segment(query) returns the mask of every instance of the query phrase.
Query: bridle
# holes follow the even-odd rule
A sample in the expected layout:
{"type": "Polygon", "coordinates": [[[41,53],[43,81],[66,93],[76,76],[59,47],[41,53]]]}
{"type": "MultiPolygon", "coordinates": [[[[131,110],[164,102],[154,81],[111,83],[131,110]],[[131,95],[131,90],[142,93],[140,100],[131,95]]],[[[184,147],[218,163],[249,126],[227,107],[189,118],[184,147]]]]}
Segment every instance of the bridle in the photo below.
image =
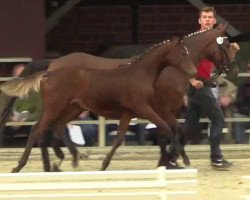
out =
{"type": "Polygon", "coordinates": [[[218,44],[216,49],[214,50],[213,55],[219,50],[222,58],[224,59],[222,60],[227,62],[224,62],[222,66],[217,67],[217,71],[215,73],[211,78],[211,80],[213,80],[215,79],[223,73],[226,73],[230,71],[230,69],[231,69],[236,65],[237,65],[235,58],[231,63],[226,53],[226,50],[224,46],[225,44],[224,45],[224,40],[228,38],[229,37],[217,37],[216,40],[217,44],[218,44]]]}

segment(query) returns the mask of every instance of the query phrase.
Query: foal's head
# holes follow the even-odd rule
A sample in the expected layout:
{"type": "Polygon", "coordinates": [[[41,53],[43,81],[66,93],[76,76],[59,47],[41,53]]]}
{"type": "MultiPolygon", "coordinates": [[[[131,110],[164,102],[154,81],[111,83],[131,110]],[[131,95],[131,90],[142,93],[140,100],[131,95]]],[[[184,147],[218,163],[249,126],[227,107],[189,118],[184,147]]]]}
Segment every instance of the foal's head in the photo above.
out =
{"type": "Polygon", "coordinates": [[[168,61],[169,65],[176,67],[177,69],[185,74],[189,77],[193,77],[196,74],[197,70],[190,57],[188,50],[184,44],[184,43],[178,40],[179,41],[175,41],[176,43],[171,49],[171,50],[167,56],[168,61]]]}
{"type": "Polygon", "coordinates": [[[197,70],[190,57],[186,47],[185,46],[182,42],[180,42],[178,38],[174,38],[174,39],[161,42],[161,43],[156,44],[147,50],[143,55],[139,56],[130,63],[128,64],[135,65],[140,64],[144,69],[146,65],[150,66],[150,71],[152,71],[152,68],[161,70],[165,67],[170,66],[177,68],[179,71],[183,72],[187,75],[193,77],[196,73],[197,70]]]}

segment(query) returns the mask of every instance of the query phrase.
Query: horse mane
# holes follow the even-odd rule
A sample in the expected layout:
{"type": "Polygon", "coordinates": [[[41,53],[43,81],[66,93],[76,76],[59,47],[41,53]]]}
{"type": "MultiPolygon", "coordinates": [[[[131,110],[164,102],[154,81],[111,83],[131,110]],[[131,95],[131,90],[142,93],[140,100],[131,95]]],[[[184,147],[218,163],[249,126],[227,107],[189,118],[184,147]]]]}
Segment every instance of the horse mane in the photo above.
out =
{"type": "Polygon", "coordinates": [[[146,54],[150,52],[155,49],[155,48],[167,43],[171,41],[172,40],[164,40],[164,41],[157,43],[153,45],[147,49],[142,53],[134,57],[134,59],[130,62],[126,64],[123,65],[129,65],[139,60],[146,54]]]}
{"type": "MultiPolygon", "coordinates": [[[[182,39],[176,36],[174,36],[169,40],[165,40],[161,42],[155,44],[144,51],[144,53],[140,54],[134,58],[131,62],[127,63],[127,65],[129,65],[133,63],[142,58],[145,54],[150,52],[157,47],[162,45],[163,44],[170,42],[174,42],[179,43],[183,40],[182,39]]],[[[201,33],[206,32],[210,30],[214,30],[212,29],[207,29],[205,30],[198,31],[191,33],[190,33],[187,35],[183,36],[183,38],[188,38],[194,35],[197,35],[201,33]]]]}
{"type": "Polygon", "coordinates": [[[188,38],[194,35],[198,35],[198,34],[206,32],[210,30],[213,30],[211,29],[205,29],[207,30],[202,30],[191,33],[187,34],[189,35],[184,36],[184,38],[188,38]]]}

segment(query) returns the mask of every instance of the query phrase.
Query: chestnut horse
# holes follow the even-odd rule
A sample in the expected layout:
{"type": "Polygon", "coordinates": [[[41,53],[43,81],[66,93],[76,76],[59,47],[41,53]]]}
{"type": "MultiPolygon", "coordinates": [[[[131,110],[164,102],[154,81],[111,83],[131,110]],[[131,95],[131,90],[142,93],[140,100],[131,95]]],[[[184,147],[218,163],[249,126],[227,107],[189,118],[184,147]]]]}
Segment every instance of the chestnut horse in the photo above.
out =
{"type": "MultiPolygon", "coordinates": [[[[187,86],[188,79],[189,77],[184,73],[174,67],[166,67],[161,74],[156,83],[156,93],[159,98],[159,103],[160,101],[161,106],[155,106],[155,108],[160,114],[171,111],[173,113],[178,110],[181,103],[184,92],[185,86],[187,86]],[[163,95],[168,91],[170,92],[167,94],[177,94],[179,100],[173,99],[174,95],[163,95]],[[177,87],[172,87],[175,82],[177,87]],[[163,108],[167,108],[167,110],[162,111],[163,108]],[[179,87],[179,84],[183,86],[184,87],[179,87]],[[162,77],[166,78],[168,79],[162,79],[162,77]],[[162,94],[161,91],[165,91],[162,94]],[[166,81],[167,80],[167,85],[166,81]],[[162,105],[167,105],[165,106],[162,105]]],[[[232,53],[228,47],[227,49],[228,41],[226,41],[222,44],[218,45],[215,41],[216,36],[214,33],[213,39],[207,37],[208,33],[210,33],[209,37],[211,37],[211,31],[207,31],[206,33],[197,33],[193,36],[188,37],[183,40],[183,43],[186,43],[186,46],[184,46],[189,54],[192,55],[192,59],[196,64],[200,59],[204,57],[210,57],[211,60],[217,64],[228,64],[233,62],[232,53]],[[193,49],[191,45],[192,43],[189,44],[189,40],[199,36],[203,39],[198,38],[203,42],[204,46],[201,45],[201,47],[195,50],[201,54],[193,52],[195,48],[193,49]],[[214,51],[213,48],[215,47],[219,47],[219,51],[214,51]],[[207,41],[209,41],[210,46],[207,46],[207,41]],[[199,51],[205,52],[203,54],[199,51]]],[[[221,35],[224,32],[225,26],[223,26],[212,32],[217,32],[217,35],[221,35]]],[[[76,103],[84,108],[85,105],[81,105],[81,99],[80,102],[75,101],[76,103]]],[[[172,120],[174,121],[171,127],[176,127],[176,120],[172,120]]],[[[166,121],[170,121],[168,117],[166,121]]],[[[123,137],[122,131],[120,132],[122,136],[123,137]]],[[[161,149],[165,151],[165,148],[161,149]]]]}
{"type": "MultiPolygon", "coordinates": [[[[29,155],[34,144],[50,125],[54,126],[54,133],[58,134],[62,133],[65,125],[72,117],[79,113],[79,108],[91,111],[104,117],[120,119],[119,131],[121,136],[126,132],[130,121],[134,116],[142,118],[148,119],[163,129],[167,133],[172,134],[171,129],[168,123],[161,118],[154,108],[157,104],[157,99],[154,98],[154,85],[161,71],[168,65],[175,66],[183,73],[187,73],[190,78],[196,73],[196,69],[190,60],[183,43],[165,41],[157,45],[141,57],[128,64],[115,69],[107,70],[100,70],[77,66],[69,66],[53,71],[43,71],[24,78],[20,78],[1,85],[1,87],[7,95],[11,95],[11,88],[17,91],[22,99],[29,93],[30,89],[41,90],[44,104],[44,111],[39,121],[33,128],[29,137],[24,155],[19,163],[18,167],[13,169],[13,172],[18,172],[26,163],[29,155]],[[57,88],[58,84],[63,81],[66,87],[57,88]],[[58,95],[62,97],[58,103],[58,95]],[[70,115],[64,115],[70,111],[70,115]]],[[[174,135],[170,135],[170,139],[174,140],[174,135]]],[[[162,145],[166,146],[164,141],[162,145]]]]}

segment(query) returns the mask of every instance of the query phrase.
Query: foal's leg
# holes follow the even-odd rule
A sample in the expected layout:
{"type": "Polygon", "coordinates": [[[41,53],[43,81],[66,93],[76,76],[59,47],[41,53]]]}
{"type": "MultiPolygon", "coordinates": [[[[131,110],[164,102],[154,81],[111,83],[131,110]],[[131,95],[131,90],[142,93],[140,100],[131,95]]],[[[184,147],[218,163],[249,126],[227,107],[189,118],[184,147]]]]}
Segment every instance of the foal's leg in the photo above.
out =
{"type": "Polygon", "coordinates": [[[168,160],[166,149],[167,144],[168,140],[167,136],[166,138],[165,130],[163,130],[157,127],[157,136],[158,144],[160,148],[160,157],[159,159],[158,166],[166,166],[166,163],[170,162],[168,160]]]}
{"type": "Polygon", "coordinates": [[[18,97],[8,97],[7,101],[5,107],[2,112],[1,114],[0,123],[0,146],[4,145],[3,144],[3,131],[4,129],[9,116],[12,110],[12,107],[14,103],[17,98],[18,97]]]}
{"type": "MultiPolygon", "coordinates": [[[[177,128],[176,126],[173,131],[176,133],[175,136],[176,139],[180,144],[183,148],[179,153],[180,153],[183,159],[183,163],[187,166],[191,165],[190,164],[190,161],[185,151],[184,148],[186,141],[186,140],[183,129],[182,128],[179,124],[177,124],[177,128]]],[[[170,150],[171,160],[172,162],[176,162],[177,159],[179,155],[177,151],[176,152],[176,148],[172,145],[174,144],[172,142],[170,145],[170,150]]]]}
{"type": "MultiPolygon", "coordinates": [[[[30,135],[29,135],[25,150],[24,151],[21,158],[18,163],[17,167],[13,168],[12,172],[19,172],[26,164],[32,149],[34,145],[38,140],[39,138],[45,134],[49,127],[59,115],[61,110],[62,110],[66,103],[66,102],[62,101],[61,100],[59,105],[57,98],[56,100],[56,96],[51,95],[49,95],[54,93],[53,89],[52,87],[50,91],[45,88],[43,88],[43,95],[44,109],[39,121],[36,125],[32,127],[30,135]]],[[[42,86],[45,86],[42,84],[41,82],[42,86]]]]}
{"type": "Polygon", "coordinates": [[[108,153],[102,163],[102,167],[101,170],[106,170],[106,169],[109,165],[112,158],[116,150],[121,144],[125,134],[128,129],[130,120],[132,119],[132,116],[126,113],[126,114],[123,115],[120,120],[120,124],[119,124],[116,137],[114,138],[111,151],[108,153]]]}
{"type": "MultiPolygon", "coordinates": [[[[162,114],[163,118],[171,125],[173,134],[171,138],[169,138],[171,142],[170,145],[172,149],[171,149],[172,158],[169,160],[174,163],[175,163],[179,155],[180,153],[183,159],[183,163],[186,165],[189,165],[190,163],[189,159],[184,149],[184,145],[181,144],[180,141],[181,136],[184,137],[180,124],[177,121],[175,117],[172,113],[167,110],[162,110],[165,112],[163,113],[162,114]],[[172,150],[174,149],[175,151],[174,155],[172,150]]],[[[168,162],[167,165],[169,164],[168,162]]]]}
{"type": "Polygon", "coordinates": [[[162,164],[164,161],[167,168],[170,164],[171,165],[169,158],[168,159],[169,155],[167,152],[163,153],[162,151],[164,151],[164,145],[165,147],[165,152],[166,150],[166,146],[168,142],[169,138],[172,144],[173,142],[174,147],[177,151],[179,156],[179,153],[182,153],[181,154],[185,160],[185,162],[189,162],[186,160],[189,160],[184,150],[183,146],[181,146],[178,140],[177,133],[175,130],[175,128],[179,125],[175,117],[167,106],[161,106],[161,104],[157,104],[159,103],[155,104],[154,103],[154,108],[156,111],[169,126],[169,129],[161,129],[163,128],[157,126],[159,131],[157,132],[158,136],[159,143],[161,150],[161,156],[159,162],[159,164],[164,165],[162,164]],[[164,130],[166,131],[165,135],[165,139],[162,133],[164,130]],[[162,157],[167,157],[165,158],[162,157]]]}
{"type": "Polygon", "coordinates": [[[48,132],[48,134],[46,133],[40,140],[38,143],[39,147],[40,145],[42,159],[43,163],[43,167],[45,172],[49,172],[51,171],[51,167],[49,157],[48,146],[47,146],[51,136],[48,132]]]}
{"type": "Polygon", "coordinates": [[[54,137],[54,135],[52,131],[49,133],[51,136],[51,140],[52,138],[51,145],[53,149],[55,154],[60,160],[58,164],[53,163],[52,168],[51,172],[52,171],[57,172],[61,171],[58,166],[60,166],[65,157],[63,152],[60,147],[60,142],[58,138],[54,137]]]}
{"type": "Polygon", "coordinates": [[[26,147],[22,156],[18,163],[18,164],[15,168],[11,171],[15,173],[18,172],[25,166],[27,162],[32,149],[34,145],[38,140],[41,135],[46,131],[47,123],[44,122],[44,119],[43,121],[39,121],[36,125],[32,127],[26,146],[26,147]]]}
{"type": "MultiPolygon", "coordinates": [[[[73,119],[77,116],[82,112],[82,108],[79,107],[78,104],[74,103],[68,105],[64,108],[55,122],[53,128],[53,133],[54,133],[56,137],[64,138],[65,145],[67,146],[69,150],[73,157],[72,164],[73,167],[78,167],[80,155],[77,149],[74,145],[72,141],[70,140],[69,135],[65,134],[65,131],[66,123],[70,122],[73,119]]],[[[58,166],[58,170],[60,165],[58,166]]],[[[54,168],[57,166],[53,166],[54,168]]]]}

